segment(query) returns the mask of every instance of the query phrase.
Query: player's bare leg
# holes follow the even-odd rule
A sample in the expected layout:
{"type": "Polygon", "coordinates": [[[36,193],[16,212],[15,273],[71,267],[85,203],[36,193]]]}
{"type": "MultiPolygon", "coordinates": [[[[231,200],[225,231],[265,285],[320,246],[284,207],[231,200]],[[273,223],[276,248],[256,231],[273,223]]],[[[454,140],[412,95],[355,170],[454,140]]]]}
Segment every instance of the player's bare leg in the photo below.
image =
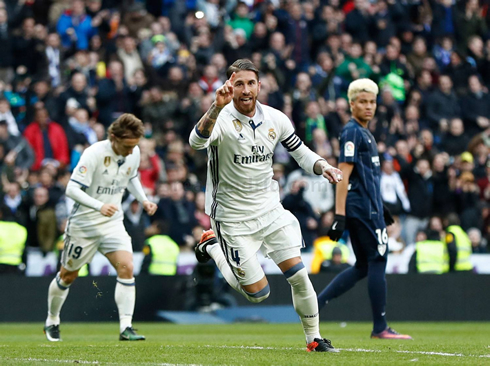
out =
{"type": "Polygon", "coordinates": [[[69,271],[62,266],[60,270],[50,284],[48,291],[48,313],[44,329],[47,339],[52,342],[61,341],[59,326],[60,326],[60,312],[69,292],[69,288],[78,276],[78,271],[69,271]]]}
{"type": "Polygon", "coordinates": [[[146,337],[136,334],[132,326],[132,319],[134,311],[135,301],[135,280],[133,276],[133,257],[132,253],[125,251],[116,251],[114,252],[106,253],[105,255],[117,272],[117,280],[115,292],[115,299],[118,309],[120,321],[120,340],[127,340],[131,341],[140,340],[145,340],[146,337]]]}
{"type": "Polygon", "coordinates": [[[284,274],[292,289],[292,293],[293,305],[300,318],[306,338],[307,348],[308,352],[314,351],[321,352],[339,352],[332,346],[330,341],[321,337],[319,327],[319,313],[316,293],[308,276],[307,271],[300,257],[295,257],[286,260],[278,264],[278,266],[284,274]]]}
{"type": "Polygon", "coordinates": [[[196,257],[199,262],[204,263],[213,258],[215,262],[226,281],[231,287],[241,294],[251,302],[258,303],[268,298],[270,291],[270,287],[265,276],[257,282],[252,284],[242,286],[238,281],[231,269],[227,261],[215,235],[213,230],[210,229],[202,234],[201,242],[195,247],[196,257]]]}

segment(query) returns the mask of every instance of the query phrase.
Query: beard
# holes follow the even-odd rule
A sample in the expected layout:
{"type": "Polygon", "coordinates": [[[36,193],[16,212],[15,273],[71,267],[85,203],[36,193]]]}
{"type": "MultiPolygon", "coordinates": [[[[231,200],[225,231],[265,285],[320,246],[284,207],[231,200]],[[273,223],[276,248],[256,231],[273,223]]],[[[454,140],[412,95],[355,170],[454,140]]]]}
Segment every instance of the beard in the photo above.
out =
{"type": "Polygon", "coordinates": [[[241,113],[245,115],[247,115],[255,111],[257,98],[255,97],[257,96],[250,96],[251,99],[249,103],[245,104],[241,100],[243,97],[238,98],[234,100],[235,108],[241,113]]]}

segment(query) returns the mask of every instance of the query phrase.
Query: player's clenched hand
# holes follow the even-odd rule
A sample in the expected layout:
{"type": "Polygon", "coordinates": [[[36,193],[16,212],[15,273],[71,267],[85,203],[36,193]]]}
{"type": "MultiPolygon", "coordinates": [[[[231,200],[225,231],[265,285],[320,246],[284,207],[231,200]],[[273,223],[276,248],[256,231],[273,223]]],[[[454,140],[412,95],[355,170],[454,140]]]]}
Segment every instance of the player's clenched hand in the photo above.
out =
{"type": "Polygon", "coordinates": [[[149,216],[153,216],[157,209],[157,204],[154,203],[149,201],[145,201],[143,203],[142,202],[144,210],[148,213],[149,216]]]}
{"type": "Polygon", "coordinates": [[[323,171],[323,175],[331,184],[335,184],[343,180],[343,174],[341,170],[331,166],[323,171]]]}
{"type": "Polygon", "coordinates": [[[345,229],[345,216],[341,215],[335,215],[334,217],[334,221],[330,229],[327,234],[330,238],[330,239],[334,241],[338,241],[342,236],[343,232],[345,229]]]}
{"type": "Polygon", "coordinates": [[[232,101],[233,97],[233,81],[236,75],[235,71],[230,77],[221,87],[216,90],[216,94],[215,105],[218,107],[222,108],[232,101]]]}
{"type": "Polygon", "coordinates": [[[323,177],[327,179],[331,184],[335,184],[343,180],[343,174],[341,170],[334,167],[329,164],[325,161],[321,159],[318,163],[320,164],[322,172],[323,177]]]}
{"type": "Polygon", "coordinates": [[[104,204],[100,210],[101,214],[108,217],[112,217],[118,210],[118,206],[114,204],[104,204]]]}

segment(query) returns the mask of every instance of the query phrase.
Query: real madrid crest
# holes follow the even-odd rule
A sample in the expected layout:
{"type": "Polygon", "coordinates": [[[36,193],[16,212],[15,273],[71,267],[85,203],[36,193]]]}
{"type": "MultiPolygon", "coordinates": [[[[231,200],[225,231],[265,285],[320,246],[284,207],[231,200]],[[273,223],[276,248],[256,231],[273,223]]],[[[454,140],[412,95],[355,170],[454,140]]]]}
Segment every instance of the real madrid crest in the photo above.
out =
{"type": "Polygon", "coordinates": [[[110,156],[106,156],[104,159],[104,164],[107,168],[109,166],[111,162],[111,158],[110,156]]]}
{"type": "Polygon", "coordinates": [[[244,277],[245,275],[245,271],[241,268],[236,268],[236,270],[237,274],[241,277],[244,277]]]}
{"type": "Polygon", "coordinates": [[[269,128],[268,137],[269,139],[273,141],[274,140],[276,139],[276,134],[273,128],[271,128],[270,130],[269,128]]]}
{"type": "Polygon", "coordinates": [[[127,175],[130,175],[131,171],[131,167],[130,166],[127,170],[127,175]]]}
{"type": "Polygon", "coordinates": [[[240,132],[241,131],[243,127],[241,122],[237,119],[235,119],[232,121],[237,132],[240,132]]]}

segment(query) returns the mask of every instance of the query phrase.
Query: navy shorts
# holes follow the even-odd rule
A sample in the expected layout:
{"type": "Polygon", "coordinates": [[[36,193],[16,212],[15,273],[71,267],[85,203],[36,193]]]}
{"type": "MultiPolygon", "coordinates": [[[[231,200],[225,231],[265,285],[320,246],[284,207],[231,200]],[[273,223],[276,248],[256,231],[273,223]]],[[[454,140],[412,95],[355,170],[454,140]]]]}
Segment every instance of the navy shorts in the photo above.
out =
{"type": "Polygon", "coordinates": [[[367,266],[369,262],[380,261],[386,261],[388,252],[388,237],[386,227],[384,220],[364,220],[356,218],[347,218],[346,222],[352,245],[356,258],[356,267],[363,267],[367,266]]]}

